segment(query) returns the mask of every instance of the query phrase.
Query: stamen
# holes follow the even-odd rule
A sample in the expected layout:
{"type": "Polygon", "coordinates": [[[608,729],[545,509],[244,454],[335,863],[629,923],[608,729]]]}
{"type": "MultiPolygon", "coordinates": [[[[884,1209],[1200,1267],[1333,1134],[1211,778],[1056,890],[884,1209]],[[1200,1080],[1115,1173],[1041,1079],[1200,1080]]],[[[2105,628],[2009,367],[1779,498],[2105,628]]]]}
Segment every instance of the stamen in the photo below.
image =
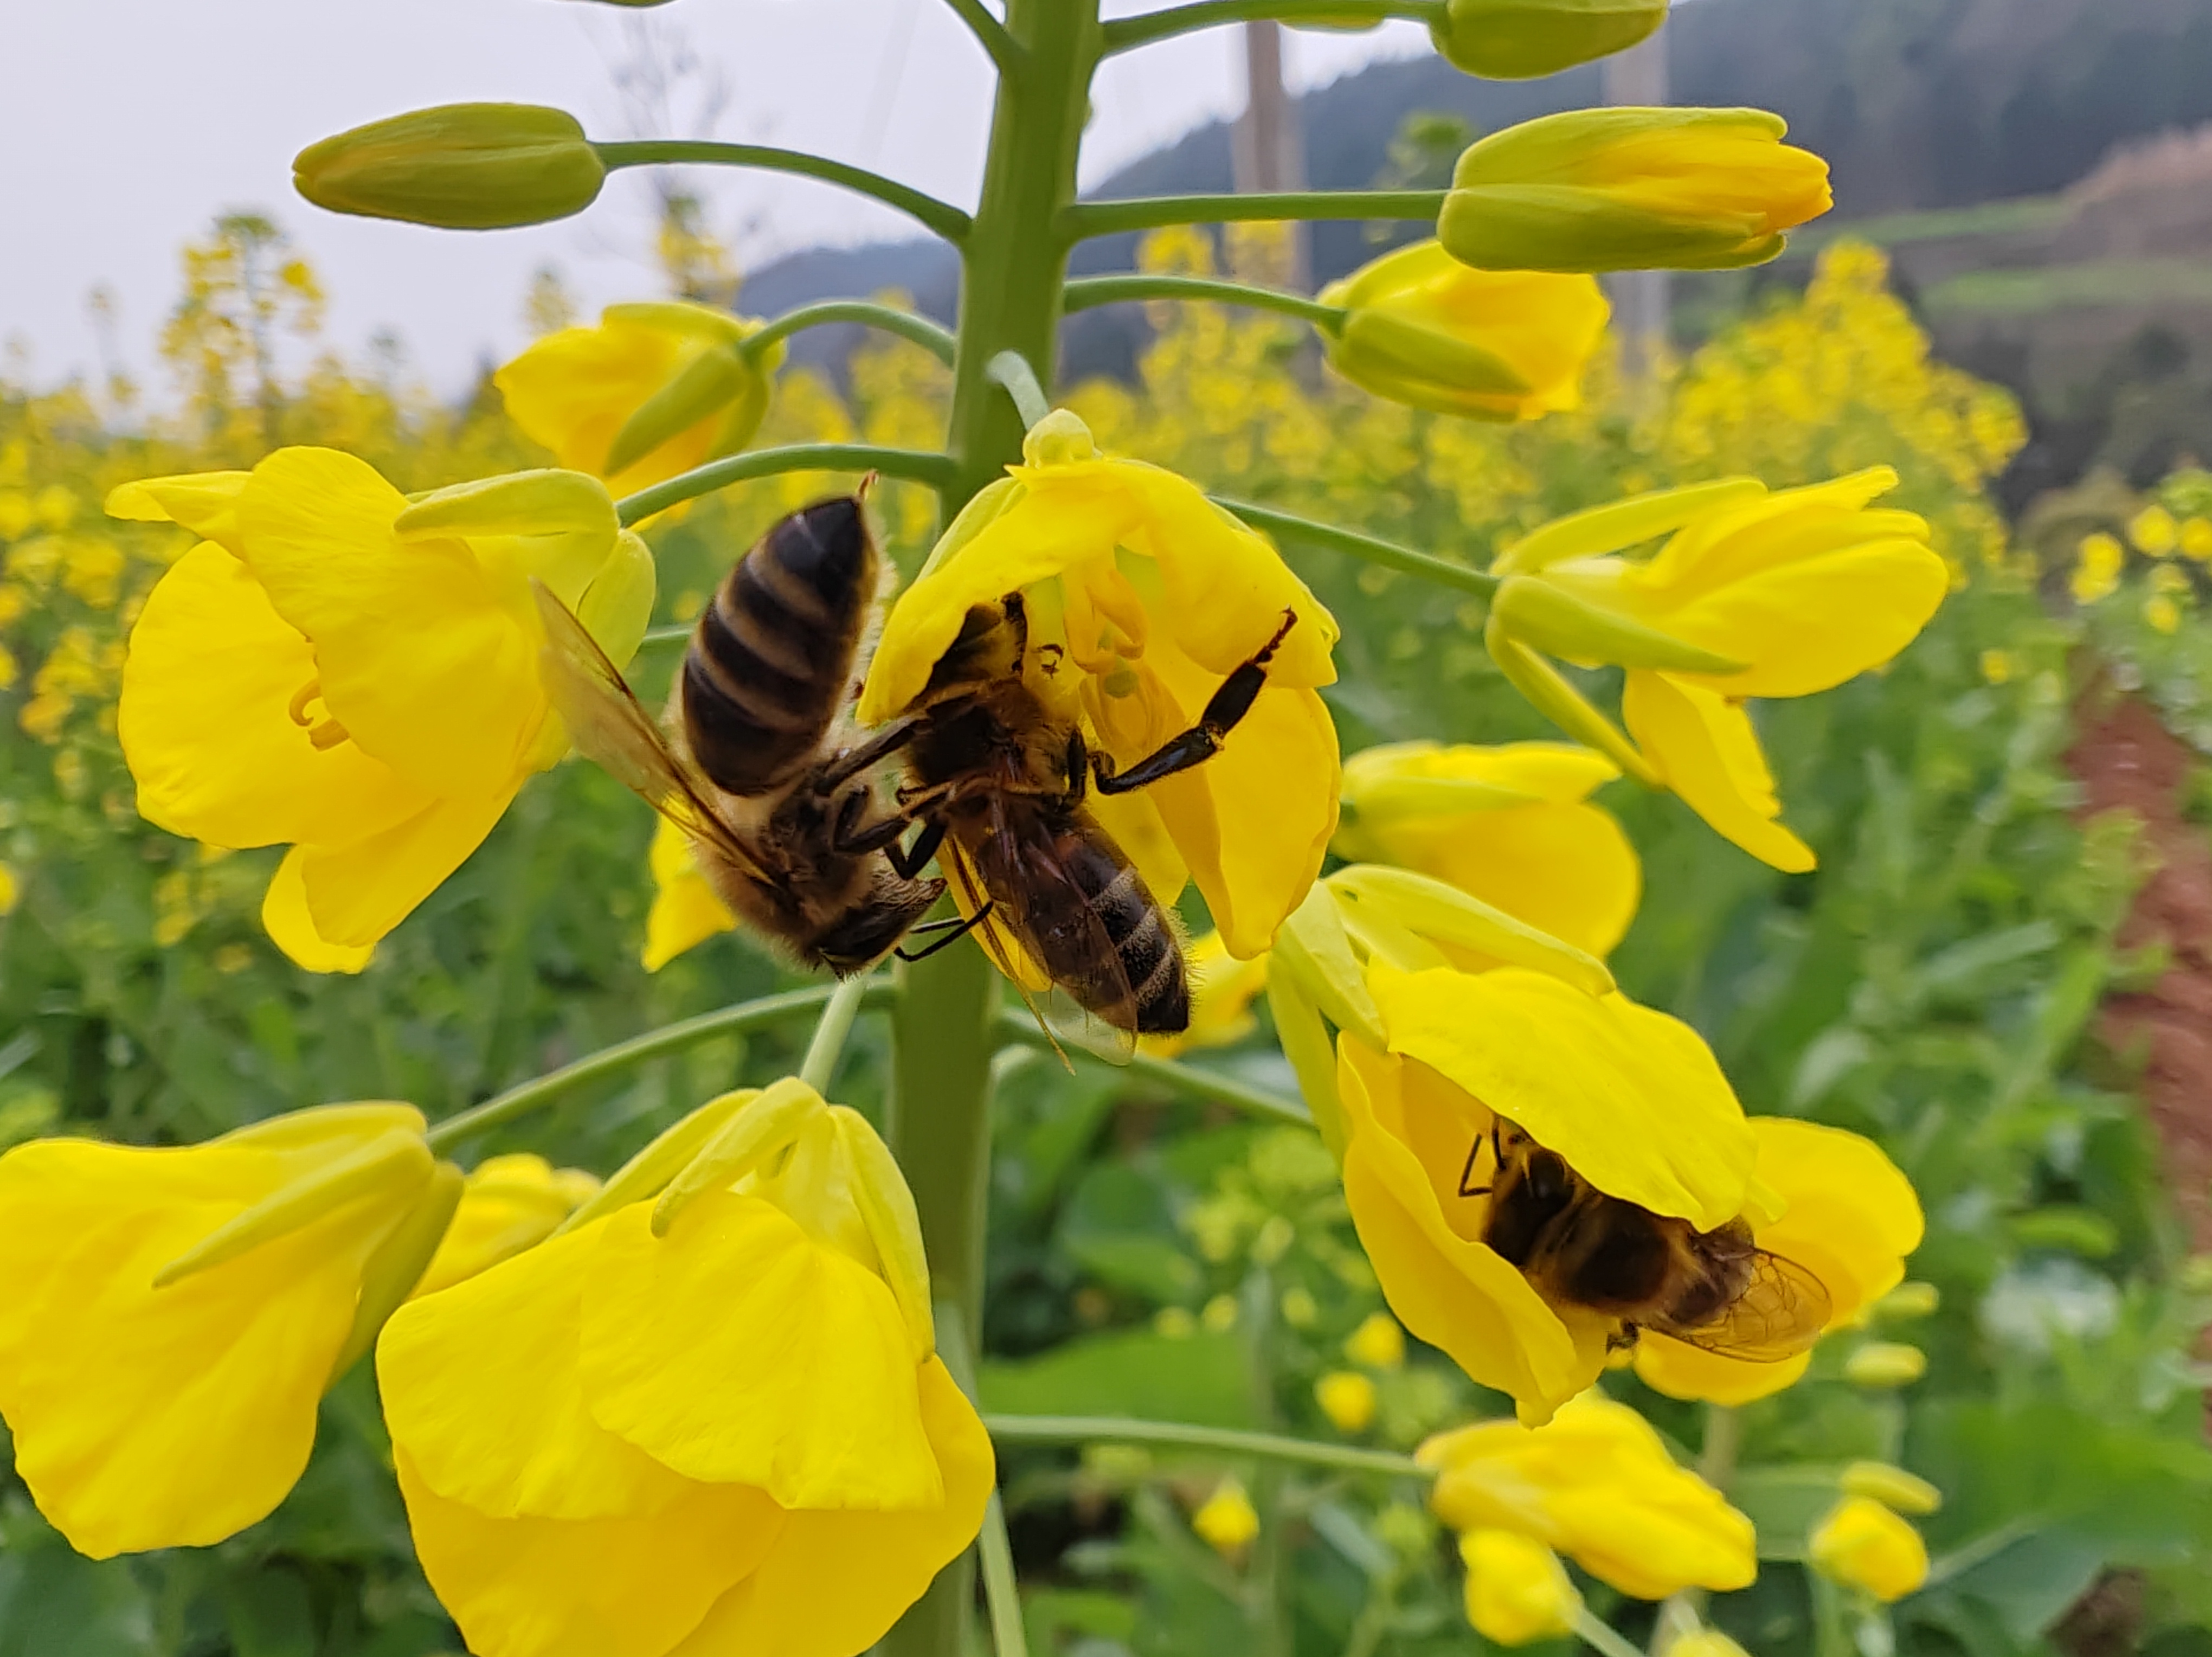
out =
{"type": "Polygon", "coordinates": [[[312,745],[319,751],[325,751],[349,740],[349,731],[334,718],[326,716],[319,721],[312,718],[308,710],[322,697],[319,679],[317,675],[309,679],[295,691],[288,706],[289,716],[295,724],[306,728],[312,745]]]}
{"type": "Polygon", "coordinates": [[[308,732],[310,742],[318,751],[325,751],[349,739],[349,732],[336,719],[326,719],[313,726],[308,732]]]}
{"type": "Polygon", "coordinates": [[[309,678],[295,693],[288,707],[289,716],[295,724],[307,728],[313,723],[307,711],[309,705],[321,697],[319,677],[309,678]]]}

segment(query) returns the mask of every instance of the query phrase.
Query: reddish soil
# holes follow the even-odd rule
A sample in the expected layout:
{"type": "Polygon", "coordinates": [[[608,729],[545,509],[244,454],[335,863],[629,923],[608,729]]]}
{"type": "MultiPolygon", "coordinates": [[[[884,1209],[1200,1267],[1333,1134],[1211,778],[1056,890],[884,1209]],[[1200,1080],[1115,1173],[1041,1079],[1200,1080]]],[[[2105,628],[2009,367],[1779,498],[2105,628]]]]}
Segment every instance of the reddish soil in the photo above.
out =
{"type": "Polygon", "coordinates": [[[2166,729],[2148,704],[2093,689],[2081,706],[2077,735],[2065,758],[2086,791],[2083,816],[2123,808],[2140,818],[2156,869],[2138,893],[2119,936],[2124,947],[2163,942],[2170,953],[2166,969],[2147,990],[2112,997],[2103,1008],[2100,1032],[2117,1052],[2142,1055],[2142,1093],[2163,1146],[2166,1176],[2197,1251],[2212,1252],[2212,836],[2184,815],[2185,792],[2193,762],[2191,750],[2166,729]]]}

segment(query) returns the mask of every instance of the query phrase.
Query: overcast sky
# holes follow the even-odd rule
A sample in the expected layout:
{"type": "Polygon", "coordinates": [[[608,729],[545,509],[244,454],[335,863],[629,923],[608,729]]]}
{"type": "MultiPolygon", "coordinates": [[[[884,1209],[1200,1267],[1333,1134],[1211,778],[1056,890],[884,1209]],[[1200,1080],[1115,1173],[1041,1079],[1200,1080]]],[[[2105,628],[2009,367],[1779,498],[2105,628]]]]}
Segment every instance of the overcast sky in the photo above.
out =
{"type": "MultiPolygon", "coordinates": [[[[330,294],[328,338],[352,356],[381,329],[400,337],[410,368],[443,389],[461,385],[479,356],[510,352],[524,338],[520,301],[531,272],[550,262],[589,306],[650,292],[648,188],[640,174],[617,174],[590,213],[552,226],[471,235],[331,216],[309,207],[289,190],[289,158],[312,140],[380,116],[434,103],[474,99],[526,101],[569,108],[595,137],[642,136],[640,113],[615,82],[646,30],[663,64],[686,50],[720,77],[726,97],[711,136],[811,149],[889,173],[964,205],[972,202],[986,133],[988,81],[982,56],[940,0],[689,0],[641,13],[570,0],[0,0],[0,41],[9,71],[0,107],[0,340],[27,354],[31,382],[44,386],[105,365],[86,297],[104,283],[118,301],[113,349],[129,371],[161,389],[154,338],[179,289],[178,248],[228,209],[269,210],[314,264],[330,294]]],[[[1096,89],[1085,182],[1243,101],[1234,33],[1218,30],[1133,54],[1107,66],[1096,89]]],[[[706,168],[717,224],[753,265],[797,247],[907,233],[906,220],[827,186],[706,168]]],[[[1425,36],[1411,25],[1359,35],[1301,34],[1291,39],[1291,76],[1301,87],[1325,82],[1376,56],[1423,50],[1425,36]]],[[[665,120],[683,136],[704,136],[707,76],[680,76],[665,120]]],[[[1109,0],[1109,15],[1145,9],[1162,0],[1109,0]]]]}

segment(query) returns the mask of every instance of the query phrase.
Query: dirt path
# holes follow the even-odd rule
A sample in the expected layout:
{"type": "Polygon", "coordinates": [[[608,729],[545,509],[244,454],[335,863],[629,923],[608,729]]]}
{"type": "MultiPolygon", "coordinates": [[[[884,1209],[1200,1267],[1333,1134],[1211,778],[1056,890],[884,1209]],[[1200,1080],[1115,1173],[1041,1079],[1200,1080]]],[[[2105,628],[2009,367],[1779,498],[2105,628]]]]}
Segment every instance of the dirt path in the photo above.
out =
{"type": "Polygon", "coordinates": [[[2112,998],[2103,1009],[2100,1032],[2117,1051],[2145,1051],[2142,1093],[2163,1144],[2168,1179],[2197,1251],[2212,1252],[2212,836],[2182,814],[2192,752],[2164,728],[2148,704],[2133,697],[2106,698],[2094,689],[2081,704],[2080,728],[2065,763],[2086,789],[2083,815],[2124,807],[2143,819],[2146,842],[2160,866],[2138,894],[2119,937],[2124,946],[2164,941],[2171,953],[2168,967],[2148,990],[2112,998]]]}

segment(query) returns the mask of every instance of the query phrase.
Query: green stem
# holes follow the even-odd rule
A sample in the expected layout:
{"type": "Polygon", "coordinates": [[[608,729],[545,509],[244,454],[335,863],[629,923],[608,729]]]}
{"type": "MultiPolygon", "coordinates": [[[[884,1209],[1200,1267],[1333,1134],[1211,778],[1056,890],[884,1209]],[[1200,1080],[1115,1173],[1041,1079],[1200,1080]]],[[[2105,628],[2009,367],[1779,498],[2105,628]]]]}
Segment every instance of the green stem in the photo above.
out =
{"type": "Polygon", "coordinates": [[[1252,287],[1235,281],[1202,277],[1135,274],[1077,278],[1067,283],[1065,308],[1070,313],[1107,304],[1158,299],[1209,301],[1275,311],[1306,320],[1333,334],[1340,329],[1348,312],[1344,308],[1327,305],[1297,294],[1252,287]]]}
{"type": "MultiPolygon", "coordinates": [[[[1221,1104],[1254,1116],[1306,1128],[1313,1125],[1311,1116],[1302,1105],[1222,1073],[1189,1066],[1139,1051],[1129,1057],[1122,1067],[1125,1074],[1152,1081],[1186,1097],[1221,1104]]],[[[1049,1050],[1053,1041],[1025,1009],[1008,1008],[1000,1015],[998,1033],[1001,1039],[1049,1050]]]]}
{"type": "Polygon", "coordinates": [[[856,976],[840,980],[825,1004],[799,1074],[799,1079],[826,1099],[854,1021],[869,987],[866,977],[856,976]]]}
{"type": "Polygon", "coordinates": [[[738,483],[794,472],[876,472],[941,488],[952,470],[952,463],[945,454],[868,444],[825,442],[784,446],[737,454],[710,462],[623,498],[617,503],[621,522],[627,527],[677,504],[738,483]]]}
{"type": "Polygon", "coordinates": [[[640,650],[688,643],[696,631],[696,623],[683,623],[649,630],[641,637],[638,647],[640,650]]]}
{"type": "Polygon", "coordinates": [[[1283,1435],[1121,1417],[1035,1416],[993,1414],[983,1417],[988,1430],[999,1443],[1121,1443],[1166,1449],[1189,1449],[1353,1472],[1370,1473],[1428,1480],[1436,1475],[1411,1458],[1392,1453],[1303,1440],[1283,1435]]]}
{"type": "Polygon", "coordinates": [[[1495,594],[1498,579],[1483,571],[1359,533],[1322,523],[1255,504],[1217,496],[1216,503],[1253,527],[1283,540],[1313,545],[1486,598],[1495,594]]]}
{"type": "Polygon", "coordinates": [[[1601,1619],[1584,1608],[1577,1611],[1574,1630],[1577,1638],[1607,1657],[1645,1657],[1645,1654],[1601,1619]]]}
{"type": "Polygon", "coordinates": [[[1311,191],[1300,192],[1204,194],[1086,202],[1066,208],[1060,217],[1060,232],[1071,241],[1176,225],[1213,222],[1384,219],[1433,220],[1442,212],[1446,192],[1440,191],[1311,191]]]}
{"type": "Polygon", "coordinates": [[[986,365],[985,376],[1007,393],[1027,429],[1035,426],[1050,413],[1050,405],[1030,362],[1019,353],[1012,350],[997,352],[986,365]]]}
{"type": "Polygon", "coordinates": [[[978,1539],[982,1577],[995,1657],[1029,1657],[1013,1560],[1001,1499],[995,1490],[989,1499],[982,1529],[978,1539]]]}
{"type": "Polygon", "coordinates": [[[772,320],[738,346],[740,357],[755,362],[775,344],[805,328],[845,323],[860,324],[897,335],[930,352],[949,368],[955,359],[957,342],[951,332],[927,318],[911,312],[871,302],[837,299],[799,307],[772,320]]]}
{"type": "MultiPolygon", "coordinates": [[[[426,1138],[431,1150],[441,1154],[462,1141],[504,1124],[591,1082],[711,1038],[782,1024],[823,1008],[833,996],[829,987],[812,987],[741,1002],[659,1028],[606,1048],[516,1087],[431,1126],[426,1138]]],[[[856,1005],[885,1005],[892,988],[880,980],[869,980],[857,994],[856,1005]]]]}
{"type": "Polygon", "coordinates": [[[635,166],[691,163],[749,168],[817,179],[874,198],[910,216],[939,236],[958,245],[970,231],[969,216],[948,204],[877,174],[805,152],[773,147],[700,140],[652,140],[597,143],[593,146],[604,165],[610,170],[635,166]]]}
{"type": "Polygon", "coordinates": [[[1708,1402],[1703,1410],[1705,1429],[1698,1467],[1698,1474],[1712,1487],[1725,1496],[1735,1481],[1741,1444],[1742,1422],[1740,1412],[1731,1406],[1708,1402]]]}
{"type": "Polygon", "coordinates": [[[1013,68],[1020,60],[1023,49],[978,0],[947,0],[947,3],[965,24],[1002,71],[1013,68]]]}
{"type": "Polygon", "coordinates": [[[1273,20],[1287,24],[1337,24],[1357,19],[1379,22],[1405,16],[1434,23],[1444,17],[1444,0],[1197,0],[1196,3],[1183,4],[1117,20],[1103,27],[1106,53],[1112,55],[1187,33],[1238,21],[1273,20]]]}

